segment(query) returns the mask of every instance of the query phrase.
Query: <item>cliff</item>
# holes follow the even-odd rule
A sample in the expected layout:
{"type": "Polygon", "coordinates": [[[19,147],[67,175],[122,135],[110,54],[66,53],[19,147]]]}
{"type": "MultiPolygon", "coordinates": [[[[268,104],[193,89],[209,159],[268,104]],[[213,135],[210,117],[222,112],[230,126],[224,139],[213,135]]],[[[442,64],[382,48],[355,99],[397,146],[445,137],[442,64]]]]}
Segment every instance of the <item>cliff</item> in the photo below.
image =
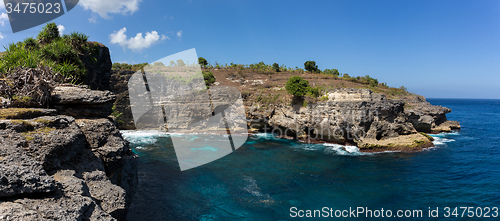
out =
{"type": "MultiPolygon", "coordinates": [[[[132,152],[127,141],[124,140],[116,126],[116,119],[111,116],[116,96],[110,91],[91,90],[88,86],[79,86],[59,83],[69,81],[47,67],[17,68],[0,80],[0,92],[4,97],[0,97],[0,220],[125,220],[127,211],[138,183],[137,170],[138,156],[132,152]],[[29,107],[47,107],[50,109],[38,109],[29,107]]],[[[95,60],[84,54],[79,57],[87,70],[86,83],[93,89],[109,89],[111,62],[108,47],[99,44],[95,60]]]]}
{"type": "MultiPolygon", "coordinates": [[[[452,109],[431,105],[421,96],[404,93],[395,94],[386,87],[377,87],[370,89],[352,89],[366,86],[342,80],[337,78],[306,73],[300,74],[304,79],[308,79],[312,85],[321,86],[328,89],[320,100],[307,97],[303,100],[298,100],[287,94],[283,87],[284,83],[292,74],[288,73],[277,73],[273,75],[262,74],[227,68],[228,69],[212,70],[217,80],[207,93],[211,93],[212,102],[214,109],[221,108],[233,99],[234,94],[215,89],[222,86],[230,86],[241,91],[245,108],[244,112],[247,117],[247,123],[250,131],[272,132],[280,136],[312,142],[326,142],[356,145],[363,151],[386,151],[390,150],[407,151],[419,151],[425,148],[433,146],[431,137],[425,133],[449,132],[461,128],[458,122],[447,120],[446,115],[452,109]],[[378,93],[372,92],[374,88],[378,93]]],[[[119,97],[114,107],[121,113],[119,124],[121,128],[134,129],[134,123],[130,109],[127,87],[128,79],[135,73],[131,71],[112,71],[112,89],[119,97]]],[[[202,99],[208,96],[201,96],[190,97],[190,101],[179,100],[177,103],[163,104],[166,112],[178,112],[174,119],[181,119],[183,112],[175,110],[178,104],[193,104],[184,107],[198,113],[210,113],[202,110],[210,108],[211,103],[202,99]]],[[[179,122],[167,122],[169,129],[183,129],[179,122]]],[[[167,87],[163,91],[170,91],[167,87]]],[[[174,94],[175,90],[168,93],[174,94]]]]}
{"type": "Polygon", "coordinates": [[[137,155],[133,153],[115,125],[112,118],[106,118],[111,112],[111,106],[115,99],[109,91],[93,91],[86,88],[66,85],[62,87],[56,87],[52,96],[55,106],[59,109],[39,109],[17,108],[0,109],[0,147],[0,220],[125,220],[127,211],[137,184],[137,155]]]}
{"type": "Polygon", "coordinates": [[[396,99],[388,100],[384,94],[377,94],[368,89],[347,89],[337,89],[326,94],[328,99],[304,106],[300,104],[288,105],[279,104],[262,107],[257,103],[247,103],[247,117],[251,120],[248,125],[253,129],[261,131],[270,130],[281,135],[315,142],[322,141],[344,144],[355,144],[363,151],[387,151],[391,150],[406,151],[418,151],[433,146],[432,139],[423,132],[432,132],[423,129],[423,121],[417,119],[425,119],[425,124],[433,125],[433,132],[449,131],[460,128],[458,122],[447,121],[445,115],[450,109],[431,105],[422,98],[417,101],[412,99],[413,109],[407,109],[407,103],[403,100],[396,99]]]}

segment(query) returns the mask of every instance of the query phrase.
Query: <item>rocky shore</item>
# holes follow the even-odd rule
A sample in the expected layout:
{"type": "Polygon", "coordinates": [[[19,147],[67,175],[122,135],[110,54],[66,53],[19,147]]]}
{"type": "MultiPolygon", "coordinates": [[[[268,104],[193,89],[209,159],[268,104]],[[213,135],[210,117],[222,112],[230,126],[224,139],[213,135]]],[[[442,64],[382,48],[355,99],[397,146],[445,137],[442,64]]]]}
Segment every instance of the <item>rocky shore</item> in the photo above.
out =
{"type": "MultiPolygon", "coordinates": [[[[452,109],[432,105],[426,101],[424,97],[416,95],[405,96],[400,99],[389,99],[383,94],[375,93],[368,89],[339,88],[327,92],[322,99],[304,106],[303,101],[293,101],[294,104],[284,103],[262,105],[258,98],[268,96],[258,91],[243,96],[245,110],[231,110],[230,112],[245,112],[249,132],[272,132],[280,136],[310,142],[327,142],[331,143],[355,145],[359,147],[361,151],[375,152],[388,151],[420,151],[433,145],[433,139],[426,134],[431,133],[449,132],[455,129],[460,129],[460,124],[455,121],[448,121],[446,115],[452,109]]],[[[134,72],[118,71],[112,75],[112,81],[116,82],[112,88],[115,93],[120,95],[116,108],[123,112],[121,127],[125,129],[133,129],[134,125],[127,93],[127,81],[134,72]]],[[[195,114],[194,110],[207,109],[212,105],[214,109],[221,108],[235,99],[233,93],[222,90],[211,89],[212,97],[219,98],[211,103],[194,97],[189,101],[180,100],[180,104],[194,103],[186,108],[195,114]]],[[[179,114],[174,119],[190,119],[181,111],[174,111],[178,105],[164,103],[165,111],[179,114]]],[[[177,126],[186,124],[186,122],[173,122],[168,123],[169,129],[184,129],[177,126]]],[[[239,119],[229,119],[229,122],[237,122],[239,119]]],[[[210,111],[199,111],[195,113],[206,112],[210,111]]],[[[221,85],[212,87],[217,89],[221,85]]],[[[234,128],[239,127],[235,123],[234,128]]],[[[240,87],[245,88],[245,84],[240,87]]]]}
{"type": "Polygon", "coordinates": [[[460,123],[453,121],[448,121],[445,114],[451,111],[447,108],[431,105],[421,96],[405,100],[389,100],[382,94],[377,94],[368,89],[348,89],[344,88],[332,91],[326,94],[327,100],[304,106],[300,104],[288,105],[271,105],[267,107],[262,107],[257,104],[246,103],[249,126],[256,131],[271,131],[281,133],[286,136],[293,137],[303,140],[312,139],[316,141],[322,141],[340,144],[355,144],[362,151],[370,152],[389,151],[420,151],[424,148],[433,147],[432,138],[425,133],[449,132],[454,129],[460,129],[460,123]]]}
{"type": "Polygon", "coordinates": [[[124,220],[138,182],[137,173],[137,155],[133,153],[115,125],[114,118],[109,116],[115,97],[110,91],[94,91],[82,86],[63,85],[55,88],[52,94],[55,109],[10,108],[0,109],[0,220],[124,220]]]}
{"type": "MultiPolygon", "coordinates": [[[[134,129],[135,125],[131,111],[127,84],[134,71],[110,71],[109,51],[103,46],[100,50],[100,61],[96,67],[90,66],[88,82],[91,87],[56,83],[54,87],[47,87],[49,96],[42,99],[50,104],[50,109],[24,108],[11,108],[21,104],[0,97],[0,220],[125,220],[127,211],[138,183],[137,170],[137,158],[121,135],[118,129],[134,129]],[[112,91],[90,90],[98,88],[112,91]]],[[[235,85],[221,84],[186,100],[179,99],[173,104],[161,104],[174,120],[168,121],[168,129],[189,132],[195,118],[178,108],[180,103],[188,113],[197,113],[195,119],[205,119],[211,114],[226,110],[229,126],[239,132],[246,133],[245,123],[250,132],[271,132],[287,138],[319,143],[323,142],[354,145],[366,152],[399,151],[418,151],[433,146],[432,139],[427,133],[449,132],[460,128],[460,123],[447,120],[446,115],[451,109],[430,104],[423,97],[414,95],[396,99],[389,99],[383,94],[375,93],[368,89],[339,88],[325,92],[322,99],[309,103],[298,101],[262,104],[258,102],[264,90],[243,93],[243,106],[232,106],[233,102],[239,101],[239,92],[248,87],[244,80],[235,85]],[[230,85],[234,90],[220,89],[230,85]]],[[[33,70],[24,70],[26,74],[17,76],[20,83],[33,70]]],[[[206,124],[200,121],[196,129],[210,129],[206,124]]],[[[170,87],[164,91],[174,90],[170,87]]]]}

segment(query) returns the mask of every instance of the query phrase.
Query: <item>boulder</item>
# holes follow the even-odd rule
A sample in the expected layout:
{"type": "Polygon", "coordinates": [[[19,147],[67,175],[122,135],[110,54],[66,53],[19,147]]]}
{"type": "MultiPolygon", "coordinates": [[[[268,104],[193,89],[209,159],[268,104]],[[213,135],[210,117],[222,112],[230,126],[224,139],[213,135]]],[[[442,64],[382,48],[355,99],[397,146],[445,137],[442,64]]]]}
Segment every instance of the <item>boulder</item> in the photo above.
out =
{"type": "Polygon", "coordinates": [[[128,145],[114,125],[109,119],[94,119],[86,121],[68,116],[57,116],[46,116],[30,119],[18,119],[0,120],[0,177],[0,220],[125,220],[128,207],[137,185],[137,155],[133,154],[128,145]]]}
{"type": "Polygon", "coordinates": [[[72,116],[76,118],[83,118],[87,117],[104,118],[108,116],[112,113],[112,107],[116,97],[111,91],[103,91],[91,90],[83,86],[57,86],[52,93],[52,96],[54,107],[58,110],[60,114],[72,116]]]}

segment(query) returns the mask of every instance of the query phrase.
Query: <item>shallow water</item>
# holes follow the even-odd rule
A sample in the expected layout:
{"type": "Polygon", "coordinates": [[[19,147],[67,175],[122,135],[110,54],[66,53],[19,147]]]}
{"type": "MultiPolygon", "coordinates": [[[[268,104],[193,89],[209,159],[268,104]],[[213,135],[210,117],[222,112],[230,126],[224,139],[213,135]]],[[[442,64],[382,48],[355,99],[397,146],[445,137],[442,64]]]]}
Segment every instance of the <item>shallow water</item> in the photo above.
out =
{"type": "MultiPolygon", "coordinates": [[[[460,121],[463,129],[458,132],[434,135],[436,147],[417,153],[360,153],[356,147],[326,144],[308,144],[283,139],[277,140],[268,134],[261,134],[256,138],[250,139],[233,153],[211,163],[185,171],[180,171],[170,136],[182,136],[186,142],[196,139],[220,139],[215,136],[203,134],[191,135],[123,131],[124,137],[129,140],[134,151],[140,156],[139,171],[139,186],[128,215],[129,220],[295,220],[291,216],[290,208],[320,210],[324,207],[343,210],[353,207],[366,207],[373,210],[389,209],[395,212],[399,210],[423,210],[423,220],[428,220],[428,208],[440,208],[440,217],[444,215],[443,207],[500,207],[500,125],[500,100],[448,100],[428,99],[432,104],[445,106],[453,109],[447,119],[460,121]]],[[[213,147],[207,146],[203,151],[211,151],[213,147]]],[[[364,217],[359,217],[355,220],[369,220],[364,217]]],[[[459,220],[462,218],[446,218],[450,220],[459,220]]]]}

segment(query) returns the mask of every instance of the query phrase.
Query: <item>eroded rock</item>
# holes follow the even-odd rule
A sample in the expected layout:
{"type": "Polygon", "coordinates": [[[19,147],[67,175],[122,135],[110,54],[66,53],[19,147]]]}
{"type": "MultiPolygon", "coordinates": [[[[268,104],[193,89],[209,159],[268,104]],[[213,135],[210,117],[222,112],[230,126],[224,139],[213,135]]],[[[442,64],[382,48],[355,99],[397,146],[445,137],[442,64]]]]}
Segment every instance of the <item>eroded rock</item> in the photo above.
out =
{"type": "Polygon", "coordinates": [[[68,116],[45,116],[32,119],[0,120],[0,187],[0,220],[125,220],[127,209],[133,194],[133,190],[137,184],[137,156],[130,151],[127,143],[113,124],[107,119],[94,119],[87,122],[87,126],[83,126],[82,121],[68,116]],[[77,122],[82,123],[82,130],[77,122]],[[127,190],[118,185],[123,185],[127,190]]]}
{"type": "Polygon", "coordinates": [[[104,118],[108,116],[112,113],[112,107],[116,97],[112,92],[108,91],[91,90],[83,86],[66,85],[66,86],[57,86],[52,93],[52,96],[54,107],[58,110],[60,114],[72,116],[76,118],[83,118],[87,117],[104,118]]]}

